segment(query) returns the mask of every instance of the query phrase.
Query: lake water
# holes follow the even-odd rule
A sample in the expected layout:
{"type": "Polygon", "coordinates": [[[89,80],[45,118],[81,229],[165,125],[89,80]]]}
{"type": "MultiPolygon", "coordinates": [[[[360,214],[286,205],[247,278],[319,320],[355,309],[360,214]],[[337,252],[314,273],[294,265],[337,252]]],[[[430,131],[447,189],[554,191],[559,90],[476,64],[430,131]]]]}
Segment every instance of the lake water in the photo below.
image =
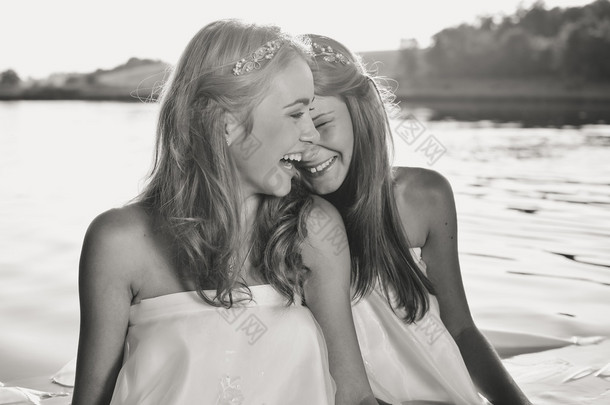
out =
{"type": "MultiPolygon", "coordinates": [[[[410,106],[406,121],[394,120],[396,164],[427,167],[440,171],[451,181],[455,192],[460,228],[460,253],[465,285],[475,319],[504,355],[536,349],[531,339],[521,347],[494,340],[495,332],[518,332],[524,335],[560,339],[598,335],[610,336],[610,223],[610,126],[580,122],[574,127],[526,127],[513,123],[496,124],[489,120],[437,121],[438,111],[410,106]]],[[[0,381],[51,374],[76,355],[79,322],[77,280],[80,247],[87,226],[98,213],[123,204],[136,195],[149,168],[152,155],[157,104],[100,102],[26,102],[0,103],[0,381]]]]}

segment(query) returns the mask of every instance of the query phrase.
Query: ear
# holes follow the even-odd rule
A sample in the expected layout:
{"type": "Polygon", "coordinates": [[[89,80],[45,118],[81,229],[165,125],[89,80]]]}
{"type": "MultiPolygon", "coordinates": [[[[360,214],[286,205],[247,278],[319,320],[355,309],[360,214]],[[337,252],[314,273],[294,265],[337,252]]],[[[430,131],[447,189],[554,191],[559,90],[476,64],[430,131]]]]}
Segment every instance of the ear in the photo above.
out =
{"type": "Polygon", "coordinates": [[[232,114],[228,112],[225,112],[224,117],[224,124],[225,132],[224,134],[228,145],[230,146],[233,142],[239,138],[243,130],[243,127],[240,121],[232,114]]]}

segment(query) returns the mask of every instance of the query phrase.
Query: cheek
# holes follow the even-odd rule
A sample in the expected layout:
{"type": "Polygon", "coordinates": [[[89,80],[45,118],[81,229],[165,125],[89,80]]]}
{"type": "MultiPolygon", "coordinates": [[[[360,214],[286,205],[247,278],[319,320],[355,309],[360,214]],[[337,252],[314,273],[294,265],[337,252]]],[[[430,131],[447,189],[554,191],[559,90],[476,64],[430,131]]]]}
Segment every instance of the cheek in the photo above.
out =
{"type": "Polygon", "coordinates": [[[273,144],[266,136],[251,134],[232,145],[230,149],[234,161],[241,174],[247,178],[251,178],[259,173],[269,167],[272,162],[273,150],[273,144]]]}
{"type": "Polygon", "coordinates": [[[264,148],[269,149],[276,149],[276,150],[286,144],[294,143],[294,135],[298,132],[295,125],[280,119],[276,119],[266,123],[266,125],[260,127],[254,132],[253,132],[264,148]]]}
{"type": "Polygon", "coordinates": [[[337,130],[336,143],[342,154],[344,159],[347,163],[350,161],[353,151],[354,137],[352,127],[351,125],[341,125],[337,130]]]}
{"type": "Polygon", "coordinates": [[[268,146],[272,146],[278,139],[282,133],[286,132],[286,124],[281,120],[276,118],[274,119],[268,119],[263,122],[262,125],[252,129],[252,133],[264,144],[268,146]]]}
{"type": "Polygon", "coordinates": [[[341,132],[342,134],[341,141],[343,149],[351,151],[353,147],[353,140],[354,138],[351,126],[346,126],[344,127],[343,127],[341,132]]]}
{"type": "Polygon", "coordinates": [[[289,125],[276,121],[273,123],[265,123],[268,125],[260,125],[253,129],[249,136],[249,140],[244,142],[243,145],[236,145],[233,149],[237,152],[234,156],[244,170],[250,171],[249,175],[266,170],[276,166],[285,153],[294,145],[293,137],[290,136],[290,130],[295,130],[289,125]]]}

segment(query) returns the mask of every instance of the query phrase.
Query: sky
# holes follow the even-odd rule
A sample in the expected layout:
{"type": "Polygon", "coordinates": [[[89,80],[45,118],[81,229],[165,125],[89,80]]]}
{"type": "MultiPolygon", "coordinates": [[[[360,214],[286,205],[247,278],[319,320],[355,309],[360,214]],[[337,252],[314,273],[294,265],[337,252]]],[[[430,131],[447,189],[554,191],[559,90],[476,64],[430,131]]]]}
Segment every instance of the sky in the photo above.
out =
{"type": "MultiPolygon", "coordinates": [[[[191,37],[202,27],[212,21],[223,18],[239,18],[250,22],[275,23],[292,33],[316,33],[335,38],[355,51],[398,49],[401,38],[416,38],[421,47],[429,45],[432,35],[444,28],[476,20],[477,16],[511,14],[521,5],[528,7],[534,0],[420,0],[380,0],[350,1],[314,0],[304,1],[284,0],[278,1],[258,0],[174,1],[142,0],[0,0],[0,72],[13,68],[23,78],[41,78],[56,72],[90,72],[99,68],[108,69],[123,63],[131,57],[158,59],[174,64],[191,37]]],[[[593,0],[546,0],[547,7],[568,7],[588,4],[593,0]]]]}

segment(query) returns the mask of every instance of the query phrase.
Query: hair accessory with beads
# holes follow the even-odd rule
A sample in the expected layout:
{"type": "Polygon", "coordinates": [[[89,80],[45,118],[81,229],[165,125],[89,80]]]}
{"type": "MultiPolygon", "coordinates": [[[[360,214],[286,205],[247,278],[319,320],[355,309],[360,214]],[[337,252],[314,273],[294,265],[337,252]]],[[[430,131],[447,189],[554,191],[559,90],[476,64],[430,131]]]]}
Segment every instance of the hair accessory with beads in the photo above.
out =
{"type": "Polygon", "coordinates": [[[322,56],[324,61],[328,62],[341,63],[345,65],[349,65],[351,63],[342,53],[334,51],[331,46],[326,46],[315,43],[312,43],[312,47],[314,52],[314,57],[322,56]]]}
{"type": "Polygon", "coordinates": [[[257,49],[249,56],[238,61],[233,68],[233,75],[238,76],[260,68],[263,61],[272,59],[281,46],[283,41],[279,39],[275,39],[266,43],[257,49]]]}

